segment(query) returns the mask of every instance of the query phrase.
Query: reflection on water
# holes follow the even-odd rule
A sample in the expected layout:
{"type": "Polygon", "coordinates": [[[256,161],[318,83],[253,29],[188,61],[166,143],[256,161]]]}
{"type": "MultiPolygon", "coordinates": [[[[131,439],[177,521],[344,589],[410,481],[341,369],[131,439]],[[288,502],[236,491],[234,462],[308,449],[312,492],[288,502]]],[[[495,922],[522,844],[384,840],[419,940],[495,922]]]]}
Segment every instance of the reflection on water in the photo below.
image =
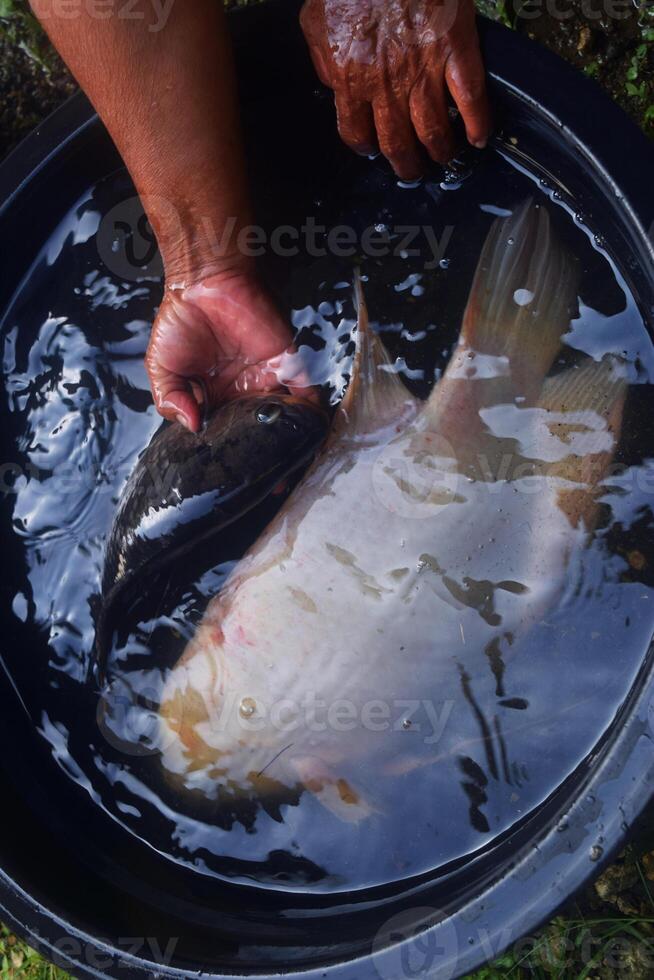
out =
{"type": "MultiPolygon", "coordinates": [[[[88,685],[105,542],[123,484],[160,422],[151,407],[142,360],[161,285],[155,277],[129,282],[99,262],[93,234],[118,199],[131,193],[123,174],[108,179],[88,193],[47,245],[3,321],[6,406],[16,451],[3,477],[15,545],[13,613],[18,636],[38,629],[39,644],[10,649],[3,666],[64,774],[86,788],[90,801],[168,857],[207,873],[320,889],[364,886],[414,875],[483,848],[544,800],[595,746],[630,687],[652,633],[651,344],[633,298],[601,243],[533,178],[496,153],[466,179],[399,190],[374,163],[357,163],[350,194],[320,203],[323,223],[394,229],[396,220],[436,229],[443,255],[422,234],[415,246],[383,257],[359,256],[370,317],[388,353],[379,397],[371,397],[370,377],[350,407],[347,425],[297,495],[270,501],[179,569],[149,579],[118,633],[108,687],[100,695],[88,685]],[[458,334],[480,252],[496,217],[508,217],[529,194],[551,220],[557,272],[551,284],[533,269],[489,315],[488,296],[478,289],[460,346],[458,334]],[[535,295],[542,299],[537,337],[507,349],[507,315],[529,310],[535,295]],[[572,324],[561,345],[559,319],[572,324]]],[[[299,353],[311,377],[338,404],[350,377],[353,348],[352,260],[302,254],[291,262],[271,259],[268,269],[297,333],[299,353]]],[[[511,278],[506,249],[500,280],[511,278]]]]}

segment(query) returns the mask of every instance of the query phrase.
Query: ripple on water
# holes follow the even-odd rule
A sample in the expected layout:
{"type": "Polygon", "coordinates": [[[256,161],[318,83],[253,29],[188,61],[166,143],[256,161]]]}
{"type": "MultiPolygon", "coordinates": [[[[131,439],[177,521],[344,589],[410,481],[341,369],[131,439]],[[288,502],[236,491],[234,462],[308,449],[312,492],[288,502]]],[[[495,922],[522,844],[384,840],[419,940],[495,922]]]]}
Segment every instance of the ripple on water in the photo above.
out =
{"type": "MultiPolygon", "coordinates": [[[[605,352],[620,352],[628,364],[631,395],[619,465],[605,482],[603,516],[592,547],[578,558],[559,608],[533,630],[528,647],[512,653],[510,667],[483,652],[461,672],[454,656],[439,683],[431,725],[443,728],[430,748],[435,764],[401,774],[365,827],[346,826],[306,794],[296,801],[224,807],[185,804],[162,779],[157,764],[157,705],[165,674],[248,542],[243,537],[226,540],[220,562],[200,569],[194,581],[150,582],[151,606],[138,611],[115,650],[114,676],[100,703],[88,687],[103,549],[121,487],[159,423],[149,397],[142,359],[162,287],[155,277],[126,282],[99,262],[94,237],[100,222],[126,188],[125,175],[115,175],[89,191],[54,232],[3,320],[5,406],[16,450],[6,474],[6,518],[13,528],[19,560],[11,570],[16,629],[37,627],[42,643],[29,645],[29,678],[23,648],[10,652],[7,665],[62,774],[87,788],[88,807],[104,810],[164,855],[202,872],[319,889],[357,887],[408,876],[485,847],[549,795],[592,749],[629,689],[651,635],[652,487],[652,344],[618,265],[610,260],[608,230],[579,225],[560,193],[539,185],[538,178],[498,158],[446,181],[397,189],[375,161],[359,163],[350,191],[321,195],[321,220],[373,228],[390,242],[391,254],[334,258],[303,254],[289,264],[271,258],[268,271],[297,335],[298,353],[281,358],[279,379],[296,374],[298,358],[313,383],[327,387],[333,405],[342,397],[350,374],[354,314],[350,287],[354,262],[361,265],[369,311],[408,389],[424,398],[447,364],[457,333],[479,250],[494,216],[505,215],[528,193],[539,195],[580,263],[580,302],[556,370],[584,354],[599,360],[605,352]],[[415,249],[404,247],[394,233],[395,215],[436,235],[418,234],[415,249]],[[273,852],[287,854],[287,876],[281,883],[268,859],[273,852]],[[506,688],[498,696],[498,671],[506,688]]],[[[398,715],[398,729],[406,739],[420,738],[418,725],[430,723],[423,707],[409,719],[405,708],[398,715]]],[[[487,421],[515,438],[516,405],[506,405],[487,421]]],[[[473,367],[480,378],[501,368],[480,356],[473,367]]]]}

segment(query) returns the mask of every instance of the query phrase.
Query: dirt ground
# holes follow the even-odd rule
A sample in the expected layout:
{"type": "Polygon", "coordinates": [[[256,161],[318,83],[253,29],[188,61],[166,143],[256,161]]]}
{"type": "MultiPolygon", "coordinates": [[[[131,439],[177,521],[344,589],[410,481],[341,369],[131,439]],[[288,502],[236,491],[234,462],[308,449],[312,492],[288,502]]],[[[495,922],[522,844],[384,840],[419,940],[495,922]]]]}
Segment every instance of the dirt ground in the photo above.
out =
{"type": "Polygon", "coordinates": [[[498,0],[479,0],[480,9],[487,5],[486,12],[491,13],[509,25],[542,43],[599,83],[643,129],[650,137],[654,137],[654,5],[647,2],[641,5],[631,0],[511,0],[511,7],[498,0]]]}

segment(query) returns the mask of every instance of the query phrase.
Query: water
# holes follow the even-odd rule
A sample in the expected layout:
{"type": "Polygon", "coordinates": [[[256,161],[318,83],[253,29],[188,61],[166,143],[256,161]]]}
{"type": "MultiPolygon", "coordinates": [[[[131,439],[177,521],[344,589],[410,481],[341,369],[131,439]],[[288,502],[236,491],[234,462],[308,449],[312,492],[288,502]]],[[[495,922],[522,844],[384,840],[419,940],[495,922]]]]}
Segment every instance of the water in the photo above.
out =
{"type": "MultiPolygon", "coordinates": [[[[628,363],[630,391],[615,469],[607,479],[599,528],[562,599],[504,664],[476,650],[462,666],[453,661],[429,696],[431,707],[409,706],[392,718],[398,737],[420,740],[420,753],[433,755],[433,765],[399,773],[376,794],[374,811],[359,824],[344,823],[307,792],[294,799],[220,804],[183,796],[164,778],[152,748],[157,702],[165,676],[199,622],[207,602],[281,501],[270,501],[246,524],[220,542],[217,555],[202,554],[180,580],[151,583],[150,597],[126,624],[112,659],[111,688],[100,696],[89,681],[104,544],[122,485],[160,421],[151,406],[142,360],[161,289],[157,259],[134,236],[133,247],[145,270],[126,277],[119,237],[99,249],[106,214],[133,191],[121,172],[90,189],[45,245],[6,313],[2,324],[5,415],[13,450],[2,472],[12,598],[12,644],[3,652],[4,711],[27,714],[48,752],[48,784],[72,780],[86,791],[75,824],[82,834],[99,834],[105,820],[117,822],[145,848],[204,877],[226,878],[280,888],[334,891],[394,882],[461,861],[486,848],[536,809],[593,752],[631,688],[652,635],[652,488],[652,345],[637,305],[610,250],[610,229],[586,225],[573,204],[501,148],[462,167],[452,179],[399,188],[381,161],[351,160],[347,181],[327,182],[318,198],[310,185],[297,192],[292,222],[324,225],[311,242],[305,233],[297,256],[269,256],[264,268],[296,330],[299,353],[315,384],[323,384],[333,405],[341,398],[349,375],[354,315],[350,286],[355,263],[361,268],[369,311],[409,391],[424,399],[444,370],[457,335],[479,250],[492,221],[530,193],[548,209],[557,233],[577,256],[580,270],[579,312],[555,370],[587,354],[620,353],[628,363]],[[354,253],[336,257],[325,249],[327,230],[345,224],[355,229],[354,253]]],[[[368,788],[377,786],[377,772],[358,760],[354,768],[368,788]]],[[[270,230],[278,219],[272,205],[263,222],[270,230]]]]}

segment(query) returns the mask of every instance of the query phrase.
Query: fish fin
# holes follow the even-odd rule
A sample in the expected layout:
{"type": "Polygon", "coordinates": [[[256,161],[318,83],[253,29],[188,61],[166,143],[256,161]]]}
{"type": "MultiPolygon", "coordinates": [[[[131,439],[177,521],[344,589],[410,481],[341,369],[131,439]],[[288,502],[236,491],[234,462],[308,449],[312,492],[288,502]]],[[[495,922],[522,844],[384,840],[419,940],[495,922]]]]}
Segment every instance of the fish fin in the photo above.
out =
{"type": "Polygon", "coordinates": [[[479,353],[507,357],[513,378],[535,395],[560,348],[562,335],[568,331],[576,300],[577,268],[573,259],[554,237],[548,212],[528,198],[517,207],[509,217],[496,219],[489,232],[481,252],[463,319],[460,344],[479,353]]]}
{"type": "Polygon", "coordinates": [[[355,301],[357,312],[356,344],[349,384],[335,416],[333,428],[337,433],[364,433],[376,428],[393,418],[397,418],[409,406],[418,404],[416,399],[411,395],[394,369],[394,364],[377,334],[371,329],[359,271],[356,269],[354,284],[355,301]]]}
{"type": "Polygon", "coordinates": [[[357,823],[365,819],[376,811],[362,795],[344,778],[338,777],[324,761],[315,757],[300,757],[292,760],[292,765],[307,790],[312,793],[323,806],[344,822],[357,823]]]}
{"type": "Polygon", "coordinates": [[[570,452],[547,468],[547,474],[579,484],[578,488],[559,491],[558,503],[572,525],[577,527],[582,521],[589,531],[595,526],[598,510],[598,491],[616,449],[621,426],[628,384],[622,361],[615,357],[608,356],[599,361],[589,360],[580,367],[569,369],[545,381],[538,404],[553,416],[547,427],[551,435],[570,446],[570,452]]]}
{"type": "Polygon", "coordinates": [[[617,357],[608,355],[598,362],[589,358],[579,366],[570,368],[544,381],[538,406],[552,412],[560,413],[590,411],[609,421],[618,403],[621,410],[627,388],[627,380],[623,361],[617,357]]]}
{"type": "Polygon", "coordinates": [[[404,776],[431,764],[439,759],[425,758],[412,754],[398,757],[384,764],[383,771],[385,775],[396,777],[404,776]]]}

